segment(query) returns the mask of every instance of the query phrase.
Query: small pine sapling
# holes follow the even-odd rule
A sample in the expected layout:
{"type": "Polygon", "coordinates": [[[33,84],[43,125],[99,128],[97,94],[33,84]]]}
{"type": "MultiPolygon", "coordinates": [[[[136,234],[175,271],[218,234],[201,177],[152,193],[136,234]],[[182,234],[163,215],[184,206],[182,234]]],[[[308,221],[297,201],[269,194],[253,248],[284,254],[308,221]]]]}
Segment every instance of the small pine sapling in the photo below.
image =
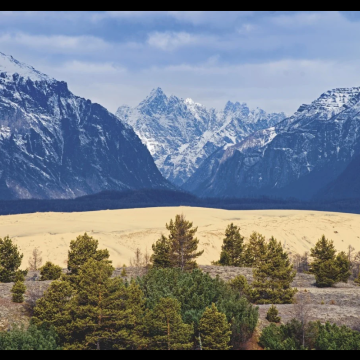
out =
{"type": "Polygon", "coordinates": [[[26,285],[25,287],[24,281],[19,280],[17,281],[16,281],[11,290],[12,296],[12,301],[15,303],[23,303],[24,301],[24,296],[26,289],[26,285]]]}
{"type": "Polygon", "coordinates": [[[266,318],[269,322],[275,323],[279,323],[281,320],[281,319],[278,315],[278,311],[276,307],[277,306],[272,305],[269,309],[267,313],[266,318]]]}

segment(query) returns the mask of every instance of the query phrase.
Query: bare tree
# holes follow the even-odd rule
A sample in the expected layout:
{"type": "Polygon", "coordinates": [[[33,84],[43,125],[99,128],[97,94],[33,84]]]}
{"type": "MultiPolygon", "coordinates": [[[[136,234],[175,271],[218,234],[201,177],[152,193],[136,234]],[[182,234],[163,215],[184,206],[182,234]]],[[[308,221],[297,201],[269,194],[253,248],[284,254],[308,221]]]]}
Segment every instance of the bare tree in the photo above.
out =
{"type": "Polygon", "coordinates": [[[148,269],[150,265],[150,256],[146,247],[145,254],[143,254],[139,248],[136,248],[136,249],[134,253],[134,257],[130,259],[130,266],[135,268],[133,270],[136,277],[142,275],[147,272],[148,269]]]}
{"type": "Polygon", "coordinates": [[[34,271],[39,269],[40,268],[42,263],[42,259],[41,255],[42,253],[38,248],[34,248],[32,254],[32,255],[29,260],[29,270],[30,270],[34,271]]]}
{"type": "Polygon", "coordinates": [[[305,291],[298,292],[295,296],[294,308],[295,318],[301,323],[302,339],[302,344],[305,348],[305,336],[306,328],[310,318],[312,309],[311,304],[311,298],[309,293],[305,291]]]}

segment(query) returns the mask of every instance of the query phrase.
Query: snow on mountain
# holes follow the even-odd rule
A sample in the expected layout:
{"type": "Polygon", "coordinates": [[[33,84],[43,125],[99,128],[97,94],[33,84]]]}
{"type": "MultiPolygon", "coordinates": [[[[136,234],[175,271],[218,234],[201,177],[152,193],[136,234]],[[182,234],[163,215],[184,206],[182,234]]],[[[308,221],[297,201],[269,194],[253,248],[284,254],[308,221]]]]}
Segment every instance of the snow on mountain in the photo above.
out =
{"type": "Polygon", "coordinates": [[[236,144],[255,131],[272,126],[285,118],[284,113],[268,114],[260,109],[251,110],[244,104],[228,102],[223,110],[208,109],[189,98],[184,100],[174,96],[167,97],[161,89],[157,88],[152,91],[149,96],[136,107],[120,106],[116,113],[120,119],[132,126],[134,130],[149,150],[162,174],[173,183],[180,186],[193,174],[203,161],[215,151],[221,148],[236,144]]]}
{"type": "Polygon", "coordinates": [[[0,199],[25,198],[68,198],[98,192],[104,190],[116,190],[146,188],[167,188],[172,186],[161,175],[155,165],[149,152],[131,128],[101,106],[90,101],[76,96],[69,91],[65,82],[55,80],[27,65],[16,60],[10,56],[0,53],[0,199]]]}
{"type": "Polygon", "coordinates": [[[273,195],[309,199],[339,176],[349,164],[354,156],[360,153],[360,87],[346,89],[342,88],[329,91],[323,94],[316,100],[309,105],[301,105],[295,114],[270,128],[256,132],[246,138],[242,142],[213,154],[205,161],[183,186],[187,190],[203,196],[244,196],[273,195]]]}

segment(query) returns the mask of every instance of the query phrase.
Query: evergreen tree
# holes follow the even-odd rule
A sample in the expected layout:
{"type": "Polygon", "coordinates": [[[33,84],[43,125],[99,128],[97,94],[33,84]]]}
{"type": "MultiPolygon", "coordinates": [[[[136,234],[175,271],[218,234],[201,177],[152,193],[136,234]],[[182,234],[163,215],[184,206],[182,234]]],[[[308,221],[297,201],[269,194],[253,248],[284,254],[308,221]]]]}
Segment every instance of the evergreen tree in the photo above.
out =
{"type": "Polygon", "coordinates": [[[339,269],[336,264],[335,260],[327,260],[318,264],[317,264],[315,276],[316,282],[316,286],[319,287],[330,287],[334,285],[338,280],[339,273],[339,269]]]}
{"type": "MultiPolygon", "coordinates": [[[[13,244],[13,243],[9,236],[4,237],[4,239],[0,238],[0,282],[6,283],[11,282],[15,280],[16,273],[22,262],[23,254],[20,254],[17,245],[13,244]]],[[[28,272],[24,272],[25,275],[28,272]]]]}
{"type": "Polygon", "coordinates": [[[214,303],[210,307],[205,310],[200,320],[199,329],[201,336],[202,348],[205,350],[229,350],[230,348],[229,344],[230,340],[231,331],[230,330],[230,325],[226,319],[226,315],[218,311],[214,303]]]}
{"type": "Polygon", "coordinates": [[[197,230],[197,227],[193,228],[193,223],[185,219],[184,215],[176,215],[175,222],[171,219],[169,224],[166,224],[166,228],[170,231],[168,239],[171,244],[170,256],[170,260],[172,267],[179,267],[183,271],[191,270],[197,267],[195,259],[203,254],[204,250],[197,252],[199,240],[194,236],[197,230]]]}
{"type": "Polygon", "coordinates": [[[162,234],[160,239],[156,241],[156,243],[152,245],[153,254],[151,256],[150,260],[154,268],[167,268],[171,267],[171,262],[170,258],[171,250],[171,243],[168,238],[167,238],[163,235],[162,234]]]}
{"type": "Polygon", "coordinates": [[[141,318],[144,311],[144,302],[143,295],[138,285],[131,283],[128,287],[124,286],[121,278],[111,278],[114,268],[105,260],[100,261],[90,258],[79,270],[76,283],[70,285],[69,281],[54,281],[42,299],[38,301],[34,311],[33,323],[37,325],[45,324],[48,326],[53,325],[60,338],[64,349],[134,349],[139,348],[145,344],[142,334],[141,318]]]}
{"type": "Polygon", "coordinates": [[[153,310],[148,311],[145,317],[145,322],[149,339],[149,347],[153,350],[188,350],[192,348],[191,336],[193,335],[193,329],[191,325],[184,324],[181,317],[180,304],[176,299],[170,298],[161,298],[158,304],[154,308],[153,310]]]}
{"type": "Polygon", "coordinates": [[[310,253],[313,260],[311,264],[310,263],[310,268],[309,272],[314,274],[315,276],[319,271],[320,264],[326,261],[334,261],[335,257],[336,251],[333,244],[333,241],[325,238],[324,234],[318,241],[315,246],[314,248],[310,249],[310,253]]]}
{"type": "Polygon", "coordinates": [[[236,266],[238,267],[243,266],[243,262],[244,238],[240,233],[240,229],[232,223],[226,228],[225,234],[225,238],[223,240],[222,250],[220,256],[219,264],[223,266],[236,266]]]}
{"type": "Polygon", "coordinates": [[[126,265],[124,263],[122,269],[120,276],[122,277],[126,277],[127,275],[126,269],[126,265]]]}
{"type": "Polygon", "coordinates": [[[24,281],[19,280],[17,281],[16,281],[11,290],[12,296],[12,301],[15,303],[20,303],[24,302],[24,296],[26,289],[26,285],[25,287],[24,281]]]}
{"type": "Polygon", "coordinates": [[[82,265],[83,265],[91,258],[92,258],[98,261],[105,260],[111,263],[108,259],[109,257],[109,253],[107,249],[102,250],[98,250],[98,241],[85,233],[85,234],[77,237],[76,240],[72,240],[70,243],[70,249],[68,252],[68,269],[71,273],[76,275],[79,271],[82,265]]]}
{"type": "Polygon", "coordinates": [[[31,320],[32,324],[39,326],[43,326],[48,329],[53,328],[60,338],[60,343],[70,342],[72,335],[68,328],[72,320],[69,311],[70,310],[69,303],[70,299],[74,296],[74,290],[68,281],[54,280],[41,298],[37,300],[32,319],[31,320]]]}
{"type": "Polygon", "coordinates": [[[266,318],[269,322],[275,323],[279,323],[281,320],[281,319],[278,315],[278,311],[276,307],[277,306],[272,305],[269,309],[267,313],[266,318]]]}
{"type": "Polygon", "coordinates": [[[286,252],[284,251],[280,242],[278,242],[272,237],[267,246],[267,250],[261,261],[259,266],[253,272],[254,280],[252,284],[252,299],[255,303],[262,304],[281,304],[292,303],[295,294],[297,290],[291,288],[291,284],[296,274],[286,252]]]}
{"type": "Polygon", "coordinates": [[[55,280],[59,279],[62,273],[62,268],[59,266],[52,263],[48,261],[40,268],[41,281],[50,280],[55,280]]]}
{"type": "Polygon", "coordinates": [[[243,262],[244,262],[244,266],[251,267],[256,267],[260,265],[266,253],[266,241],[264,236],[254,231],[250,236],[248,244],[245,246],[243,262]]]}
{"type": "Polygon", "coordinates": [[[0,350],[60,350],[60,347],[58,345],[58,337],[53,329],[48,330],[43,328],[38,328],[34,325],[30,325],[26,330],[24,327],[13,327],[10,331],[4,332],[0,332],[0,350]]]}
{"type": "Polygon", "coordinates": [[[338,272],[337,281],[347,283],[348,280],[351,274],[350,267],[351,264],[345,252],[342,252],[338,253],[335,259],[335,263],[337,268],[338,268],[338,272]]]}
{"type": "Polygon", "coordinates": [[[250,295],[251,291],[251,289],[247,281],[246,277],[242,275],[238,275],[233,279],[228,282],[231,288],[239,292],[241,296],[243,296],[247,297],[250,295]]]}

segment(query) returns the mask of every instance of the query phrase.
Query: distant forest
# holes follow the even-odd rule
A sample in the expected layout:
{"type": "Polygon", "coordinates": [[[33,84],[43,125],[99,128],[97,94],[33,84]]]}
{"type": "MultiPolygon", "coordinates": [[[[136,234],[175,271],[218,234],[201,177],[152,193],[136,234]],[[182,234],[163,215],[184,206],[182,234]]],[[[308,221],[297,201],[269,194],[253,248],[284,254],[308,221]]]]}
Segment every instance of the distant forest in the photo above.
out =
{"type": "Polygon", "coordinates": [[[179,191],[152,189],[121,191],[106,191],[96,194],[84,196],[73,199],[65,199],[43,200],[37,199],[15,200],[0,200],[0,215],[18,214],[40,212],[73,212],[92,211],[112,209],[119,209],[172,206],[185,206],[202,207],[235,210],[286,209],[328,211],[360,214],[360,199],[352,199],[320,201],[302,201],[295,199],[285,199],[265,197],[251,198],[199,198],[189,193],[179,191]]]}

